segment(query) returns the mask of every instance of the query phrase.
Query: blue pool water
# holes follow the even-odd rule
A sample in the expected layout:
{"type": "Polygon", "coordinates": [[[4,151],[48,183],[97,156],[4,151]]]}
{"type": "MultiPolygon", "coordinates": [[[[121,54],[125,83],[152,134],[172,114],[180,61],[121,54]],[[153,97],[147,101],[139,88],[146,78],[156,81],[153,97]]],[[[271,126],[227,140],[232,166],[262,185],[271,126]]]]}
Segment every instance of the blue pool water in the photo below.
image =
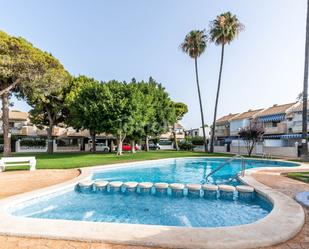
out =
{"type": "MultiPolygon", "coordinates": [[[[215,227],[239,225],[251,223],[263,218],[271,211],[272,207],[269,202],[257,195],[253,200],[247,201],[216,199],[196,198],[188,197],[158,196],[147,194],[142,195],[135,193],[124,193],[90,192],[84,193],[74,190],[70,190],[65,192],[46,196],[22,203],[11,210],[12,215],[37,218],[76,220],[99,222],[109,222],[174,226],[199,227],[215,227]]],[[[222,163],[225,159],[210,159],[200,158],[198,159],[180,159],[163,161],[149,162],[130,167],[104,170],[93,174],[93,179],[103,179],[107,180],[164,182],[199,183],[204,175],[208,173],[222,163]]],[[[234,162],[213,176],[212,181],[224,181],[241,169],[238,162],[234,162]]],[[[262,162],[250,159],[247,163],[248,168],[257,167],[295,166],[297,164],[270,161],[262,162]]]]}
{"type": "MultiPolygon", "coordinates": [[[[186,183],[200,183],[203,178],[208,174],[228,160],[224,158],[200,158],[190,159],[183,158],[179,159],[174,159],[157,162],[147,162],[140,166],[130,167],[124,168],[120,170],[116,168],[94,173],[93,178],[95,180],[102,179],[112,181],[134,181],[141,182],[145,181],[149,182],[186,183]]],[[[232,162],[227,164],[220,170],[210,177],[209,182],[219,184],[225,183],[238,172],[241,170],[240,160],[233,160],[232,162]]],[[[288,167],[297,166],[298,164],[294,163],[263,160],[256,160],[246,160],[246,167],[247,169],[259,167],[288,167]]]]}

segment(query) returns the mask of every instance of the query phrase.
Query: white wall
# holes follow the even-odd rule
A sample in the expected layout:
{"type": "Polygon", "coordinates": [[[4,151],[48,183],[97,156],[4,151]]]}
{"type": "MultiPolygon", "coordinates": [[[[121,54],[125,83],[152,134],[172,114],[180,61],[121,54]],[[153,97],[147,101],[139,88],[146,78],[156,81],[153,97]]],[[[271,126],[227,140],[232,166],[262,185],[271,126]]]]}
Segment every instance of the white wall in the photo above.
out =
{"type": "Polygon", "coordinates": [[[298,152],[296,147],[264,147],[263,149],[265,154],[269,154],[273,156],[277,156],[288,157],[296,158],[298,156],[298,152]]]}
{"type": "Polygon", "coordinates": [[[243,141],[245,140],[239,139],[240,140],[235,139],[237,140],[232,140],[231,145],[232,146],[236,146],[234,147],[239,146],[246,146],[245,142],[243,141]]]}
{"type": "Polygon", "coordinates": [[[264,146],[269,147],[281,147],[285,146],[285,141],[281,139],[265,139],[264,142],[264,146]]]}
{"type": "Polygon", "coordinates": [[[224,153],[227,152],[227,147],[225,146],[214,146],[214,152],[220,153],[224,153]]]}

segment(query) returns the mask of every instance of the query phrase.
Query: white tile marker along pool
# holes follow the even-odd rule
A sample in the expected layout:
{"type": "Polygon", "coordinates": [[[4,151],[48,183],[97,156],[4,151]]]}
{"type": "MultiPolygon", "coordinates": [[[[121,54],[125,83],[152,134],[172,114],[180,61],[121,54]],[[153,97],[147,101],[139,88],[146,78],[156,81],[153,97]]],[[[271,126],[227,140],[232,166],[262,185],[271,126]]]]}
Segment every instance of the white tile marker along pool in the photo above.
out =
{"type": "MultiPolygon", "coordinates": [[[[266,193],[262,190],[263,185],[253,181],[253,177],[247,176],[243,177],[242,181],[254,185],[256,191],[252,193],[250,188],[238,188],[236,192],[234,186],[244,185],[234,177],[241,169],[241,159],[211,158],[182,158],[178,159],[169,159],[92,168],[84,178],[70,185],[37,197],[25,198],[12,206],[8,205],[6,210],[17,222],[19,218],[26,222],[36,223],[52,221],[68,226],[72,221],[72,227],[80,223],[85,229],[85,223],[95,230],[86,232],[84,237],[78,238],[84,240],[99,240],[122,243],[192,248],[219,248],[220,242],[216,242],[211,245],[201,242],[212,233],[201,236],[200,232],[215,231],[210,228],[223,232],[245,228],[249,233],[254,224],[263,226],[266,220],[275,215],[277,209],[276,198],[283,203],[287,203],[288,197],[277,193],[266,193]],[[148,238],[136,239],[144,233],[164,230],[164,226],[174,235],[163,240],[159,236],[148,238]],[[113,227],[116,238],[105,239],[102,235],[96,237],[95,231],[99,234],[100,223],[105,225],[105,236],[107,224],[113,227]],[[195,229],[190,232],[191,239],[186,242],[186,246],[177,239],[177,234],[191,229],[195,229]],[[132,236],[126,229],[142,229],[140,234],[132,236]],[[215,170],[224,164],[220,170],[215,170]],[[216,184],[220,184],[217,191],[216,184]],[[207,179],[207,185],[203,185],[207,179]],[[193,236],[197,236],[195,242],[193,236]],[[122,228],[126,232],[121,232],[122,228]]],[[[299,164],[280,161],[256,160],[245,160],[246,169],[269,167],[295,167],[299,164]]],[[[295,214],[296,220],[294,230],[288,232],[290,237],[300,229],[304,218],[298,204],[290,200],[294,204],[290,207],[297,210],[300,214],[295,214]]],[[[263,238],[256,238],[259,246],[271,244],[271,240],[263,242],[263,238]]],[[[57,230],[52,237],[66,238],[68,230],[63,232],[64,237],[57,230]]],[[[247,244],[239,241],[236,248],[249,248],[247,244]]],[[[273,241],[286,239],[277,237],[273,233],[273,241]]],[[[70,240],[79,236],[70,233],[70,240]]],[[[232,242],[225,248],[233,248],[232,242]]],[[[259,231],[253,229],[254,233],[258,236],[259,231]]],[[[293,220],[287,221],[293,225],[293,220]]],[[[245,238],[251,237],[239,234],[245,238]]]]}

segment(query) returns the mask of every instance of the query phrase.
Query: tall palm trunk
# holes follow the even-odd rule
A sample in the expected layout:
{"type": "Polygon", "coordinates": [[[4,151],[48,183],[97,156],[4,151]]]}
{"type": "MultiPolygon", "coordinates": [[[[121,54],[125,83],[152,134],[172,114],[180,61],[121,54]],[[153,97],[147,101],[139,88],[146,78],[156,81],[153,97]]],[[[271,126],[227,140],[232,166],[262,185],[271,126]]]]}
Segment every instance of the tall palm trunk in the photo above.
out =
{"type": "Polygon", "coordinates": [[[307,5],[307,11],[306,32],[305,53],[305,62],[304,73],[303,94],[303,103],[302,122],[302,157],[308,159],[308,151],[307,130],[307,110],[308,90],[308,72],[309,52],[309,0],[308,0],[307,5]]]}
{"type": "Polygon", "coordinates": [[[214,151],[214,147],[215,129],[216,124],[217,110],[219,97],[221,84],[221,79],[223,66],[224,56],[224,48],[225,48],[224,44],[222,44],[221,57],[220,69],[219,74],[217,89],[216,99],[215,104],[214,115],[212,127],[211,137],[210,152],[213,153],[214,151]]]}
{"type": "Polygon", "coordinates": [[[202,103],[200,90],[198,74],[198,70],[197,57],[195,57],[195,68],[196,78],[198,93],[200,108],[201,115],[202,127],[203,134],[204,146],[204,151],[207,152],[208,152],[206,136],[205,129],[204,117],[202,103]]]}
{"type": "Polygon", "coordinates": [[[9,156],[11,153],[11,139],[9,129],[10,131],[9,124],[9,93],[6,92],[2,94],[2,126],[3,132],[4,148],[3,155],[5,156],[9,156]]]}

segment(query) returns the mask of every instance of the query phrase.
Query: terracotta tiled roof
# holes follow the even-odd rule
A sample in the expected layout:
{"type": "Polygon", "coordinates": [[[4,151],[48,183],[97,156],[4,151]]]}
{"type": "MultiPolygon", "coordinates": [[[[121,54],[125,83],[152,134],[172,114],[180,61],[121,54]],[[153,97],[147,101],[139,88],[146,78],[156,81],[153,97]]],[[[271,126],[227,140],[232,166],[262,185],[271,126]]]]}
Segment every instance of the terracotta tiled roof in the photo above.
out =
{"type": "Polygon", "coordinates": [[[261,112],[256,115],[256,117],[267,116],[277,114],[282,114],[286,112],[289,108],[296,104],[296,102],[287,104],[279,105],[274,105],[271,107],[267,108],[261,112]]]}
{"type": "Polygon", "coordinates": [[[249,110],[245,112],[241,113],[240,114],[235,116],[235,117],[230,120],[232,121],[236,120],[247,119],[254,118],[255,115],[260,112],[264,110],[265,109],[259,109],[255,110],[249,110]]]}
{"type": "MultiPolygon", "coordinates": [[[[303,103],[299,103],[294,106],[296,107],[292,107],[289,111],[289,113],[294,112],[301,112],[303,109],[303,103]]],[[[308,99],[307,106],[309,110],[309,101],[308,99]]]]}
{"type": "MultiPolygon", "coordinates": [[[[14,111],[10,111],[9,114],[9,119],[11,120],[26,121],[27,121],[29,114],[26,112],[14,111]]],[[[2,113],[0,113],[0,117],[2,117],[2,113]]]]}
{"type": "Polygon", "coordinates": [[[227,122],[238,115],[238,113],[234,114],[230,113],[230,114],[224,116],[220,118],[216,121],[216,124],[223,124],[227,122]]]}
{"type": "Polygon", "coordinates": [[[175,126],[176,129],[183,129],[184,128],[180,123],[176,123],[175,126]]]}

